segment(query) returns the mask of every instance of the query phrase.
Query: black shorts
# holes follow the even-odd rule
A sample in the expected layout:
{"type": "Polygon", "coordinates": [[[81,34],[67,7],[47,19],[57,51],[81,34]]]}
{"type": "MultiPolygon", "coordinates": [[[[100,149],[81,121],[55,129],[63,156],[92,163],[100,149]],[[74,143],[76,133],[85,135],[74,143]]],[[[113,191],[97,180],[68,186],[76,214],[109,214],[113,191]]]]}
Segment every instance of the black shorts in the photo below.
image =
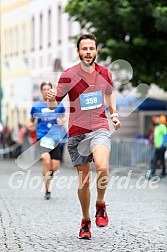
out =
{"type": "Polygon", "coordinates": [[[61,156],[60,145],[59,141],[56,141],[55,144],[56,147],[54,149],[50,149],[45,147],[42,147],[40,144],[40,139],[37,140],[37,146],[36,144],[37,148],[37,152],[38,151],[40,155],[47,152],[48,153],[50,154],[51,159],[56,160],[61,160],[61,156]]]}

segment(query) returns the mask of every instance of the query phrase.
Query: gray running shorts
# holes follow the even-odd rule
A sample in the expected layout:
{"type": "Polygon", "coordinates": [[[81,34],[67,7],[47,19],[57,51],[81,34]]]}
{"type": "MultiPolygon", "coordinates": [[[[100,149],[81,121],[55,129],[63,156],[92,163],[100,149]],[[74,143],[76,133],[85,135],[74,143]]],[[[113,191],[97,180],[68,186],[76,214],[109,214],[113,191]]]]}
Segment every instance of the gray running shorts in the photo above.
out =
{"type": "Polygon", "coordinates": [[[91,162],[93,158],[92,153],[92,152],[97,145],[101,144],[105,146],[110,150],[111,148],[111,141],[110,132],[106,129],[101,129],[88,133],[75,136],[68,139],[68,144],[67,146],[69,154],[73,163],[74,167],[86,164],[86,163],[91,162]]]}

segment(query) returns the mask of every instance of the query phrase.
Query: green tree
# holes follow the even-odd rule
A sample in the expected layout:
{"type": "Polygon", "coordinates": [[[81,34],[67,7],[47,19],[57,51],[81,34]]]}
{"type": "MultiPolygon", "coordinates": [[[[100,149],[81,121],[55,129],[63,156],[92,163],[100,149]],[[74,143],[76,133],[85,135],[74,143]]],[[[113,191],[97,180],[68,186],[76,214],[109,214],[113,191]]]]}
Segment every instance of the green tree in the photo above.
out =
{"type": "Polygon", "coordinates": [[[167,90],[167,45],[166,41],[167,33],[167,8],[166,1],[160,0],[155,1],[155,0],[107,0],[69,0],[65,10],[75,20],[80,22],[81,26],[89,32],[93,32],[102,46],[99,55],[100,60],[105,60],[107,56],[111,56],[113,61],[119,59],[123,59],[127,61],[132,65],[134,72],[132,83],[135,86],[142,82],[148,84],[155,83],[165,90],[167,90]]]}

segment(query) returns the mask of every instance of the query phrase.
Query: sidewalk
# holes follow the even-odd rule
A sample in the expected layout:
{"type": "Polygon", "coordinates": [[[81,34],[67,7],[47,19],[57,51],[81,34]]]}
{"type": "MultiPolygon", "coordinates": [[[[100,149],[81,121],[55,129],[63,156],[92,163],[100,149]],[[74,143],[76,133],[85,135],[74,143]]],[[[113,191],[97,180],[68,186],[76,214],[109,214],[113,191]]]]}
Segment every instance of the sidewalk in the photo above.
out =
{"type": "MultiPolygon", "coordinates": [[[[95,184],[91,189],[92,196],[91,201],[92,233],[92,240],[79,240],[77,237],[79,232],[81,216],[81,212],[79,202],[77,196],[77,174],[70,164],[61,166],[60,171],[54,176],[51,200],[47,201],[44,198],[43,184],[41,172],[41,162],[36,163],[30,170],[22,170],[16,166],[14,160],[0,161],[0,251],[5,252],[35,252],[53,252],[95,252],[99,251],[108,252],[160,252],[167,252],[167,237],[166,233],[167,227],[167,178],[163,179],[158,183],[151,184],[156,189],[151,189],[149,182],[142,177],[142,173],[132,172],[128,174],[128,170],[112,171],[110,175],[111,179],[106,196],[107,209],[110,221],[106,228],[97,228],[95,224],[95,205],[96,195],[95,184]]],[[[93,180],[95,175],[93,171],[93,180]]]]}

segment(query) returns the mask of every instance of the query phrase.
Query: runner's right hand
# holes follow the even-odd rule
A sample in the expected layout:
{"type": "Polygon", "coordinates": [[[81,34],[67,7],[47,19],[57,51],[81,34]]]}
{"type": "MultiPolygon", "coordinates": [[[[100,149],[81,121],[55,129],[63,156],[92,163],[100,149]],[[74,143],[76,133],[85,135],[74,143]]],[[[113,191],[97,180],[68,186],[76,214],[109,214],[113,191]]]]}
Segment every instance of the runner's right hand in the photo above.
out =
{"type": "Polygon", "coordinates": [[[48,91],[46,96],[48,101],[55,101],[56,92],[57,91],[53,89],[49,89],[49,91],[48,91]]]}

